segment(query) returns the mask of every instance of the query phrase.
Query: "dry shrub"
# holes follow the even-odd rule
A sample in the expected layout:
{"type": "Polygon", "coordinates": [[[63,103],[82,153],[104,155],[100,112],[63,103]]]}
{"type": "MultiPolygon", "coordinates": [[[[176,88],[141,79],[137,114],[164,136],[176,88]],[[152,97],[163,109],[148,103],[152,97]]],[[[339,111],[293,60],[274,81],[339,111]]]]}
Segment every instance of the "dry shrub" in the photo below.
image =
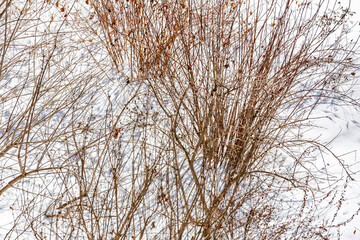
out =
{"type": "MultiPolygon", "coordinates": [[[[309,238],[329,239],[337,226],[335,222],[319,216],[320,206],[327,201],[342,203],[344,198],[337,199],[339,189],[323,188],[320,182],[322,178],[330,177],[328,172],[318,171],[314,154],[331,151],[325,145],[313,139],[305,139],[301,133],[313,125],[312,111],[318,106],[324,104],[358,104],[343,92],[343,86],[353,80],[354,65],[352,61],[356,43],[342,41],[348,31],[343,27],[352,11],[336,5],[330,7],[325,0],[316,4],[308,1],[298,2],[288,0],[256,1],[155,1],[117,0],[101,1],[89,0],[84,3],[90,10],[90,16],[77,19],[76,25],[95,42],[104,46],[120,80],[112,80],[103,86],[101,80],[114,73],[99,61],[91,65],[99,69],[98,82],[90,81],[84,91],[99,90],[90,93],[91,99],[101,99],[98,103],[86,102],[77,115],[69,106],[72,121],[63,129],[65,160],[59,161],[61,170],[53,172],[56,183],[45,185],[48,196],[35,195],[47,208],[21,213],[39,240],[44,235],[62,238],[113,239],[291,239],[309,238]],[[118,89],[115,97],[110,94],[109,86],[118,89]],[[94,115],[95,120],[79,123],[78,118],[90,119],[94,115]],[[50,222],[50,227],[41,226],[44,219],[50,222]],[[30,217],[35,211],[37,218],[30,217]],[[100,26],[100,32],[93,28],[100,26]]],[[[346,165],[336,158],[350,180],[351,175],[346,165]]],[[[68,85],[72,90],[78,88],[75,81],[68,85]]],[[[51,146],[39,152],[49,153],[51,146]]],[[[77,99],[86,101],[85,95],[77,99]]],[[[56,141],[48,137],[48,143],[56,141]]]]}
{"type": "MultiPolygon", "coordinates": [[[[350,97],[341,93],[338,87],[351,79],[353,43],[345,45],[337,34],[347,34],[340,29],[352,12],[337,5],[324,7],[327,2],[322,0],[318,4],[307,2],[275,1],[110,1],[104,2],[90,1],[102,26],[107,48],[119,72],[127,76],[131,84],[142,84],[155,101],[155,109],[163,121],[156,123],[167,146],[167,157],[163,160],[159,174],[163,176],[158,196],[160,206],[153,207],[155,220],[163,222],[160,233],[177,238],[209,239],[230,238],[269,239],[290,236],[325,236],[329,232],[311,226],[313,218],[301,219],[301,213],[312,204],[305,196],[301,205],[293,203],[288,206],[281,201],[290,192],[303,191],[306,196],[315,190],[316,183],[323,173],[311,169],[314,160],[308,156],[315,151],[329,151],[322,143],[303,139],[300,133],[312,124],[311,114],[316,106],[331,100],[333,104],[352,101],[350,97]],[[290,212],[295,224],[289,224],[290,212]],[[277,215],[287,216],[280,220],[275,219],[277,215]]],[[[339,161],[347,173],[351,177],[343,163],[339,161]]]]}

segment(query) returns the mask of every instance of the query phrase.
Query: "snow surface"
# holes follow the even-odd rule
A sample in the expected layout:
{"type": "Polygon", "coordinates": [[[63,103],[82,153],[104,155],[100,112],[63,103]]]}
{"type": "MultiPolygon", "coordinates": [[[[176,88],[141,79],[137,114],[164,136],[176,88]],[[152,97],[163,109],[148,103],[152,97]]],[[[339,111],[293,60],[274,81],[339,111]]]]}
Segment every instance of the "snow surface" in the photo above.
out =
{"type": "MultiPolygon", "coordinates": [[[[328,146],[334,153],[338,154],[347,165],[351,166],[351,171],[355,172],[353,176],[355,180],[349,182],[348,189],[345,196],[345,200],[338,215],[339,220],[343,219],[344,221],[350,217],[360,206],[360,112],[351,108],[331,107],[318,110],[320,116],[327,116],[316,122],[324,128],[320,133],[318,130],[308,132],[309,136],[319,136],[320,141],[329,142],[328,146]]],[[[12,199],[17,198],[9,192],[5,192],[0,201],[0,237],[4,237],[4,233],[8,231],[14,221],[12,206],[9,206],[7,199],[12,199]]],[[[360,215],[356,215],[352,221],[341,228],[342,240],[349,240],[360,239],[360,215]]],[[[325,163],[320,167],[323,169],[329,168],[330,172],[338,172],[345,177],[345,174],[339,164],[332,160],[332,164],[329,166],[325,163]]],[[[360,1],[352,1],[351,9],[358,13],[354,18],[353,23],[360,23],[360,1]]],[[[106,92],[110,92],[112,97],[116,98],[121,94],[126,94],[116,89],[106,89],[106,92]]],[[[360,98],[360,86],[357,85],[353,87],[355,98],[360,98]]],[[[326,161],[332,157],[330,156],[319,156],[320,166],[323,162],[323,158],[326,161]]],[[[360,33],[360,28],[353,32],[355,39],[360,33]]],[[[89,43],[89,49],[97,47],[89,43]]],[[[97,101],[108,101],[105,97],[97,101]]],[[[93,153],[93,158],[96,158],[97,154],[93,153]]],[[[58,118],[62,118],[60,112],[58,118]]],[[[93,112],[100,111],[100,108],[93,112]]],[[[136,134],[132,137],[136,138],[136,134]]],[[[3,186],[3,181],[0,186],[3,186]]]]}

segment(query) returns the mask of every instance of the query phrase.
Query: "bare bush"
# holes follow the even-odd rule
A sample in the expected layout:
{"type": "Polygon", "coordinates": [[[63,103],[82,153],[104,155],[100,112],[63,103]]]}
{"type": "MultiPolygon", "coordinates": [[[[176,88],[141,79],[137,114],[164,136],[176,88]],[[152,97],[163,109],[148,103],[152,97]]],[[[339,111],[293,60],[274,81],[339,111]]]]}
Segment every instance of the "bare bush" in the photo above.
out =
{"type": "MultiPolygon", "coordinates": [[[[321,180],[338,181],[329,172],[317,169],[316,153],[332,152],[325,144],[303,136],[304,131],[315,125],[314,109],[324,104],[357,106],[358,102],[348,95],[346,86],[354,80],[356,66],[353,61],[358,41],[345,42],[349,30],[344,25],[352,12],[348,9],[322,0],[315,4],[309,1],[297,2],[289,0],[255,1],[132,1],[115,0],[103,1],[88,0],[73,4],[45,1],[41,8],[26,2],[24,6],[31,21],[20,28],[16,24],[22,24],[25,12],[4,20],[2,31],[6,34],[2,50],[3,54],[1,80],[5,89],[2,100],[1,142],[2,179],[8,183],[1,187],[0,195],[11,190],[20,194],[15,205],[18,216],[6,239],[32,234],[35,238],[136,239],[296,239],[304,238],[329,239],[340,225],[335,218],[341,206],[347,183],[340,187],[325,187],[321,180]],[[31,5],[35,11],[56,12],[45,25],[57,21],[56,27],[46,35],[36,28],[44,23],[31,14],[31,5]],[[11,30],[14,36],[23,35],[33,29],[30,47],[19,49],[21,41],[6,37],[11,30]],[[334,218],[319,215],[322,205],[329,201],[339,206],[334,218]],[[24,66],[32,70],[26,73],[24,66]]],[[[352,177],[349,167],[334,154],[334,159],[344,170],[349,181],[352,177]]],[[[10,1],[1,12],[16,11],[10,1]]]]}

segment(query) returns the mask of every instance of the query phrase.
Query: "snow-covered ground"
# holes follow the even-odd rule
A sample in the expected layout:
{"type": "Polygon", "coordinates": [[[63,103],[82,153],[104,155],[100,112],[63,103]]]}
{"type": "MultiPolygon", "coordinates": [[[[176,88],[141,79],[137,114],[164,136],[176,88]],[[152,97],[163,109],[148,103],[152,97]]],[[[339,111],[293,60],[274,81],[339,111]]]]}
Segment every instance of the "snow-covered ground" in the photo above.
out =
{"type": "MultiPolygon", "coordinates": [[[[359,109],[355,109],[343,107],[336,107],[328,110],[324,109],[321,114],[327,117],[322,124],[324,131],[317,133],[322,135],[322,139],[329,143],[329,147],[346,163],[350,166],[350,170],[354,172],[354,181],[350,181],[345,196],[344,195],[345,200],[338,216],[341,219],[346,219],[352,216],[360,207],[360,113],[359,109]]],[[[341,239],[346,240],[355,240],[360,239],[360,213],[352,221],[341,228],[341,239]]],[[[355,24],[354,30],[349,37],[355,39],[360,35],[360,1],[352,0],[350,3],[350,9],[356,12],[349,24],[355,24]]],[[[359,99],[360,97],[360,85],[356,85],[352,87],[353,93],[353,97],[359,99]]],[[[343,0],[341,2],[346,5],[349,1],[343,0]]],[[[339,165],[329,166],[336,169],[339,165]]],[[[358,79],[360,75],[358,71],[356,75],[358,79]]],[[[338,169],[343,174],[341,168],[338,169]]],[[[356,62],[360,63],[359,58],[356,62]]]]}
{"type": "MultiPolygon", "coordinates": [[[[344,196],[344,200],[338,214],[336,222],[347,221],[360,207],[360,110],[351,107],[331,106],[320,108],[313,114],[323,117],[314,123],[322,126],[322,129],[310,130],[306,132],[306,136],[318,138],[322,142],[329,143],[325,146],[339,156],[341,161],[348,165],[353,173],[354,180],[349,182],[344,196]]],[[[126,83],[126,78],[113,71],[109,70],[108,66],[101,66],[107,70],[96,72],[92,72],[90,67],[85,66],[89,59],[96,58],[99,64],[107,57],[102,55],[104,52],[96,53],[97,47],[91,40],[91,36],[79,36],[75,31],[71,42],[79,42],[79,48],[86,46],[88,52],[77,51],[77,46],[73,46],[74,52],[70,52],[66,55],[69,64],[83,61],[84,66],[73,71],[71,70],[71,66],[60,66],[64,72],[59,71],[58,74],[64,74],[71,84],[71,78],[81,77],[85,80],[92,77],[99,79],[95,81],[90,81],[92,85],[88,87],[79,85],[79,89],[86,89],[92,91],[102,91],[104,94],[98,94],[99,99],[90,99],[89,102],[93,101],[93,112],[89,113],[80,111],[79,116],[88,118],[80,121],[92,121],[106,112],[106,104],[101,104],[104,102],[114,104],[122,97],[124,101],[131,96],[131,91],[136,91],[136,86],[131,90],[124,91],[122,88],[126,83]],[[106,85],[120,79],[120,83],[114,89],[114,84],[106,85]],[[82,59],[84,54],[88,54],[92,53],[88,60],[82,59]],[[81,57],[75,55],[79,53],[81,57]],[[80,71],[87,72],[84,74],[80,71]],[[94,115],[94,119],[90,118],[94,115]]],[[[10,191],[6,191],[0,198],[0,237],[5,237],[5,233],[9,231],[15,220],[16,216],[11,203],[21,197],[15,195],[10,191]]],[[[318,154],[319,167],[321,170],[330,172],[336,174],[345,181],[346,176],[341,165],[330,154],[326,155],[318,154]]],[[[345,240],[360,239],[360,215],[356,215],[352,221],[341,227],[341,239],[345,240]]],[[[48,126],[52,129],[56,128],[57,121],[63,121],[62,124],[66,125],[68,120],[65,117],[66,108],[58,111],[54,116],[54,122],[55,126],[48,126]]],[[[358,13],[354,18],[352,24],[360,24],[360,1],[353,1],[351,9],[358,13]]],[[[104,128],[104,134],[113,134],[112,130],[105,129],[114,127],[109,123],[109,126],[98,126],[100,129],[93,129],[94,132],[99,131],[104,128]]],[[[360,98],[360,85],[351,86],[354,93],[353,98],[360,98]]],[[[1,173],[1,176],[9,177],[5,179],[0,179],[0,188],[4,187],[8,182],[10,178],[7,173],[1,173]]],[[[59,145],[52,146],[67,157],[63,143],[62,145],[59,140],[59,145]]],[[[353,31],[355,39],[360,33],[360,26],[353,31]]],[[[61,23],[61,31],[67,31],[66,21],[61,23]]],[[[14,81],[6,85],[9,88],[15,87],[18,82],[14,81]]],[[[48,100],[54,100],[59,93],[58,91],[51,88],[54,93],[54,98],[48,100]]],[[[95,158],[100,154],[93,151],[91,158],[95,158]]],[[[45,10],[47,17],[51,17],[51,12],[45,10]]],[[[8,116],[0,116],[1,121],[10,117],[8,116]]],[[[119,110],[115,110],[114,115],[121,114],[119,110]]],[[[128,139],[138,137],[134,133],[128,139]]],[[[60,39],[65,44],[70,44],[64,39],[60,39]]],[[[5,94],[6,90],[0,90],[0,94],[5,94]]],[[[61,47],[55,51],[62,52],[61,47]]],[[[86,94],[81,98],[86,100],[86,94]]],[[[52,49],[45,49],[46,53],[52,49]]],[[[8,110],[8,106],[1,106],[8,110]]],[[[360,72],[355,74],[360,77],[360,72]]],[[[25,99],[23,104],[30,99],[25,99]]],[[[122,125],[126,126],[126,122],[123,122],[122,125]]],[[[116,121],[116,115],[112,120],[116,121]]],[[[61,33],[58,38],[62,38],[61,33]]],[[[116,109],[116,104],[112,107],[116,109]]],[[[13,152],[14,156],[18,152],[13,152]]],[[[338,206],[334,206],[335,211],[338,206]]],[[[19,104],[13,102],[10,104],[19,104]]],[[[30,85],[35,83],[29,82],[30,85]]],[[[54,60],[53,64],[57,64],[54,60]]],[[[40,73],[33,73],[36,75],[40,73]]]]}

